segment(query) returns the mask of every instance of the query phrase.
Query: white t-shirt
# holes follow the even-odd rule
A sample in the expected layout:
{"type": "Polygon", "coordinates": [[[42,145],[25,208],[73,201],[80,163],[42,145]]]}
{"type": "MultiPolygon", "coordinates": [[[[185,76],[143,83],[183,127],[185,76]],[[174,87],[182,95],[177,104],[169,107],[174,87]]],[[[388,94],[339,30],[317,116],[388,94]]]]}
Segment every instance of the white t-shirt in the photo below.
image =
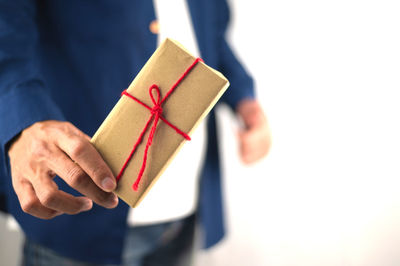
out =
{"type": "MultiPolygon", "coordinates": [[[[172,162],[158,180],[140,204],[135,208],[130,210],[128,216],[128,224],[132,226],[137,225],[146,225],[154,223],[166,222],[185,217],[194,213],[197,203],[199,184],[199,178],[203,163],[205,153],[206,141],[206,118],[200,124],[191,137],[191,141],[187,141],[172,162]]],[[[160,28],[158,40],[159,45],[167,36],[181,43],[195,56],[199,56],[199,52],[187,4],[185,0],[154,0],[154,5],[160,28]]]]}

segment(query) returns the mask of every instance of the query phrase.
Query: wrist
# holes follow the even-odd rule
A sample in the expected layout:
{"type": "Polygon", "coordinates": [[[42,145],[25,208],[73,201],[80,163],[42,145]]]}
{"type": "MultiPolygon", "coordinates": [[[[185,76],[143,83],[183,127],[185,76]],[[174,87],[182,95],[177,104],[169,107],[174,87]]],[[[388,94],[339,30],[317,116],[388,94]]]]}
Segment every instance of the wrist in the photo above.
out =
{"type": "Polygon", "coordinates": [[[5,144],[5,150],[6,154],[10,155],[9,154],[9,151],[10,153],[12,147],[17,141],[20,137],[22,133],[22,131],[21,131],[10,140],[5,144]]]}

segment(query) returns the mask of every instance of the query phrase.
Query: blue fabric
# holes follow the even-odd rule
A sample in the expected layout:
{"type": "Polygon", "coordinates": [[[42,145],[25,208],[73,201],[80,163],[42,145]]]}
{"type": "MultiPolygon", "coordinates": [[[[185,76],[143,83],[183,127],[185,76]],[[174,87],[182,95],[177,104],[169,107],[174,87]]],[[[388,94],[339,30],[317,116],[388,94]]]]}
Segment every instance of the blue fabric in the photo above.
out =
{"type": "MultiPolygon", "coordinates": [[[[71,259],[102,263],[119,263],[126,226],[127,204],[121,203],[113,211],[96,206],[89,212],[73,216],[64,215],[49,221],[40,220],[22,212],[12,187],[6,148],[8,142],[22,130],[38,121],[53,119],[70,121],[90,136],[94,133],[119,98],[120,92],[126,88],[156,48],[156,36],[149,31],[149,24],[155,17],[152,1],[134,0],[66,0],[0,0],[0,190],[6,194],[8,211],[18,220],[28,238],[71,259]]],[[[230,80],[231,86],[221,100],[233,108],[244,98],[254,97],[252,80],[238,61],[227,44],[224,36],[229,18],[228,6],[224,0],[188,0],[196,35],[202,56],[206,63],[220,70],[230,80]]],[[[215,123],[213,116],[209,120],[209,139],[207,157],[202,176],[199,206],[199,216],[205,232],[205,247],[211,246],[220,240],[224,233],[223,227],[220,176],[215,123]]],[[[57,180],[61,189],[76,195],[75,191],[67,186],[62,180],[57,180]]]]}
{"type": "MultiPolygon", "coordinates": [[[[192,265],[193,259],[195,227],[195,214],[183,219],[176,221],[145,226],[132,227],[128,229],[123,252],[122,266],[146,266],[150,265],[154,266],[158,265],[163,266],[185,266],[192,265]]],[[[42,246],[28,239],[25,240],[22,262],[23,266],[96,266],[112,266],[111,264],[93,263],[75,260],[61,256],[52,250],[42,246]]]]}
{"type": "Polygon", "coordinates": [[[139,266],[188,266],[193,264],[193,254],[195,242],[195,231],[196,219],[195,215],[191,215],[183,219],[171,222],[164,223],[145,226],[140,226],[129,228],[123,252],[123,265],[130,266],[136,265],[139,266]]]}

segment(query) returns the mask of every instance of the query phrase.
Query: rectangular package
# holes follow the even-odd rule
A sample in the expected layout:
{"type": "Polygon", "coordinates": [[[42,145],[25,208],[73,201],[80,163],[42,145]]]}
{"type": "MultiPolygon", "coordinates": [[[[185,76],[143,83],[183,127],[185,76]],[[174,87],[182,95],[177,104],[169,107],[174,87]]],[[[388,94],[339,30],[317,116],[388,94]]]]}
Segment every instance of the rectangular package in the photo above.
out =
{"type": "MultiPolygon", "coordinates": [[[[190,136],[200,122],[210,111],[228,87],[230,82],[222,75],[202,62],[197,62],[162,104],[162,116],[173,125],[190,136]]],[[[153,121],[149,125],[143,136],[142,140],[137,147],[118,182],[115,193],[131,207],[136,207],[173,159],[186,140],[182,135],[178,133],[169,125],[160,119],[156,127],[152,143],[148,150],[146,166],[137,190],[132,189],[143,163],[143,157],[153,121]]],[[[92,138],[92,142],[116,176],[120,173],[122,168],[145,126],[152,114],[151,110],[127,96],[123,95],[92,138]]],[[[150,58],[126,91],[152,109],[154,105],[149,93],[150,87],[155,83],[159,88],[162,99],[171,88],[195,61],[196,59],[178,43],[170,39],[166,39],[150,58]]],[[[153,89],[153,96],[157,102],[156,94],[153,89]]]]}

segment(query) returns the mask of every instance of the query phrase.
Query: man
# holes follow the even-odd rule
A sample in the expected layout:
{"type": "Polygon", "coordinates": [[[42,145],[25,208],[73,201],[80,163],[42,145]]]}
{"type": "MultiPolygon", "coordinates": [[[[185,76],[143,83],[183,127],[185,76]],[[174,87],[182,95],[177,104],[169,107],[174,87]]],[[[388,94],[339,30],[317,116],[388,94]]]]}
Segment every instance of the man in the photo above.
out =
{"type": "MultiPolygon", "coordinates": [[[[161,260],[163,265],[175,265],[189,251],[181,252],[193,242],[194,222],[197,218],[204,231],[204,246],[209,247],[218,242],[224,234],[223,223],[219,162],[214,114],[209,115],[207,126],[207,143],[206,158],[200,176],[199,194],[196,215],[188,213],[183,218],[147,225],[127,227],[127,219],[129,208],[112,193],[116,185],[115,177],[89,141],[95,131],[117,100],[121,91],[128,86],[132,79],[156,48],[157,32],[148,28],[156,18],[152,1],[62,1],[0,0],[0,153],[3,189],[6,196],[7,209],[18,221],[26,235],[24,263],[30,266],[37,258],[43,264],[49,261],[54,265],[75,265],[79,263],[120,264],[122,256],[133,265],[154,265],[161,260]],[[129,251],[139,251],[144,249],[142,253],[126,259],[129,251]]],[[[253,162],[267,153],[269,142],[266,120],[254,96],[252,80],[244,70],[231,51],[224,37],[229,17],[227,5],[224,0],[188,0],[188,5],[198,46],[202,57],[207,64],[221,71],[231,81],[231,86],[221,100],[233,108],[244,121],[246,128],[240,135],[241,155],[245,162],[253,162]]]]}

